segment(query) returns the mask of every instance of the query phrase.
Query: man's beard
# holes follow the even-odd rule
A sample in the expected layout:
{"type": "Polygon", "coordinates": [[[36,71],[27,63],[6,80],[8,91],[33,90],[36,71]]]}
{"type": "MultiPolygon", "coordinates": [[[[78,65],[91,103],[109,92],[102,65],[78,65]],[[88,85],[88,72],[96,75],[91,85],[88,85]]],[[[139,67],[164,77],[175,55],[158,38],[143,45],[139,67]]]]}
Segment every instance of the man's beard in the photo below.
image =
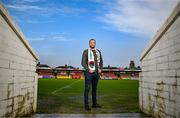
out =
{"type": "Polygon", "coordinates": [[[90,46],[90,48],[95,48],[95,46],[90,46]]]}

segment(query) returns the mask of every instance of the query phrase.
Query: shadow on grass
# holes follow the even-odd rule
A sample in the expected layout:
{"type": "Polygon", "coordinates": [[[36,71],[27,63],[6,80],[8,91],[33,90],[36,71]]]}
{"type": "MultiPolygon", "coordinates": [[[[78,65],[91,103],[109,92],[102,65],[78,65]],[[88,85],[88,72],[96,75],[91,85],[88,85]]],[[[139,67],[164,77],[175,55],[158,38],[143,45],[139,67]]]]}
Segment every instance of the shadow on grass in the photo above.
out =
{"type": "MultiPolygon", "coordinates": [[[[77,114],[82,113],[127,113],[142,112],[139,110],[138,99],[138,81],[132,80],[101,80],[99,81],[98,92],[98,103],[102,105],[104,107],[100,108],[93,109],[89,112],[85,111],[83,102],[84,100],[83,96],[84,90],[84,80],[69,80],[43,79],[39,79],[38,98],[38,103],[37,112],[40,113],[73,113],[77,114]],[[62,87],[66,88],[64,90],[58,91],[56,95],[53,95],[52,92],[57,90],[62,87]],[[64,87],[71,84],[76,81],[79,81],[72,85],[73,86],[66,87],[64,87]]],[[[90,96],[89,100],[91,104],[91,97],[90,96]]]]}

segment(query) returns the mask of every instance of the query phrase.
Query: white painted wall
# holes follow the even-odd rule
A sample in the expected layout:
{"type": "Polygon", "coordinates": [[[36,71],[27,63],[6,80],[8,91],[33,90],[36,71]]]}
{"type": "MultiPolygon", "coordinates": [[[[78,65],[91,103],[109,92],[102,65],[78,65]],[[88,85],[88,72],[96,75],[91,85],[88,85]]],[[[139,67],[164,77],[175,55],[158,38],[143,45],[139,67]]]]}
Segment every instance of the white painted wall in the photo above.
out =
{"type": "Polygon", "coordinates": [[[1,4],[0,5],[0,117],[6,116],[9,117],[22,116],[31,115],[32,113],[36,111],[37,95],[37,80],[36,65],[38,58],[23,35],[23,34],[19,29],[7,12],[1,4]]]}
{"type": "Polygon", "coordinates": [[[161,118],[170,117],[174,117],[179,118],[180,116],[180,2],[166,21],[159,31],[157,33],[154,38],[147,47],[142,55],[141,60],[142,72],[140,76],[141,76],[139,83],[140,83],[139,90],[139,99],[140,107],[142,111],[155,117],[163,117],[161,118]]]}

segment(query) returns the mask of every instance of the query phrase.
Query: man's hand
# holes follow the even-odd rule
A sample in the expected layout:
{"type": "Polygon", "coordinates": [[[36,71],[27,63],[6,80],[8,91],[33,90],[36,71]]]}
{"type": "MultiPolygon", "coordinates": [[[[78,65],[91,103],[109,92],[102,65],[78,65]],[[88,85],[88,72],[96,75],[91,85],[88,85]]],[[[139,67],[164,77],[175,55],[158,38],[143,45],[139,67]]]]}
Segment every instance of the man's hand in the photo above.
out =
{"type": "Polygon", "coordinates": [[[89,73],[93,73],[95,71],[89,70],[89,73]]]}
{"type": "Polygon", "coordinates": [[[101,74],[103,72],[100,70],[98,70],[98,73],[101,74]]]}

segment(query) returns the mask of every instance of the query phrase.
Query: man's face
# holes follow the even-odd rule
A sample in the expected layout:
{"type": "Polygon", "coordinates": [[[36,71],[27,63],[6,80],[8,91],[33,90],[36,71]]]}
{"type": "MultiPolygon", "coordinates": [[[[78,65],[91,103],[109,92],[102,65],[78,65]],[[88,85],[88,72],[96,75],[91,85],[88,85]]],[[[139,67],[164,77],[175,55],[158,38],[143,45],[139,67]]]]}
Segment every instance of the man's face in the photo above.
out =
{"type": "Polygon", "coordinates": [[[90,48],[95,48],[96,42],[93,40],[92,39],[89,43],[90,48]]]}

